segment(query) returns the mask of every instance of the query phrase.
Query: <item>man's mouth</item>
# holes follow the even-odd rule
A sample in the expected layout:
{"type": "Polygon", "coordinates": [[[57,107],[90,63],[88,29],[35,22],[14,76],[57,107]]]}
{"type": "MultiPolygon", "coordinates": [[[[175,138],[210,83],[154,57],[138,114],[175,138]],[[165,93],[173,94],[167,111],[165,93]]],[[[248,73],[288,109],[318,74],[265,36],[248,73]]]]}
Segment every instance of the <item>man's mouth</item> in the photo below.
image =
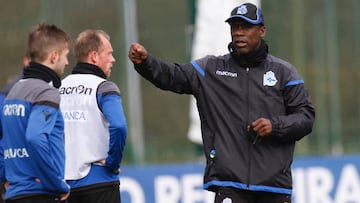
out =
{"type": "Polygon", "coordinates": [[[246,46],[247,44],[247,42],[242,40],[236,40],[235,43],[237,47],[241,48],[246,46]]]}

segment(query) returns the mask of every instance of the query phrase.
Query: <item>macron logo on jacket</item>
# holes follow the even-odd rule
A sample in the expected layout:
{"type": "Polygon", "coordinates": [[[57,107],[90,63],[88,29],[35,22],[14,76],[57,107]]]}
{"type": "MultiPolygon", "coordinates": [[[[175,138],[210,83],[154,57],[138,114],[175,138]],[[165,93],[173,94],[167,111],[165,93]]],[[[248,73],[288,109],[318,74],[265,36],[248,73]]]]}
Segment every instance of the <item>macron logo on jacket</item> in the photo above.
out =
{"type": "Polygon", "coordinates": [[[217,70],[216,73],[218,75],[230,77],[236,77],[239,75],[235,72],[223,71],[217,70]]]}
{"type": "Polygon", "coordinates": [[[92,89],[91,87],[86,87],[85,85],[81,84],[80,85],[74,86],[63,87],[62,85],[59,90],[60,94],[78,94],[91,95],[93,90],[92,89]]]}
{"type": "Polygon", "coordinates": [[[25,106],[21,104],[5,104],[3,108],[3,112],[5,116],[19,116],[24,117],[25,115],[25,106]]]}

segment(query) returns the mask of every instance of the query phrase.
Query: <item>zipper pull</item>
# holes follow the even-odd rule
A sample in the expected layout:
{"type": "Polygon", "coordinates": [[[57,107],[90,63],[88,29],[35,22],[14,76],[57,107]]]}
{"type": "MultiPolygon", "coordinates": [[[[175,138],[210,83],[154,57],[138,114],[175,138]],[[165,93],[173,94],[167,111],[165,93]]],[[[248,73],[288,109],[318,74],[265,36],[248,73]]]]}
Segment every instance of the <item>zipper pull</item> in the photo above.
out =
{"type": "Polygon", "coordinates": [[[259,136],[260,135],[256,134],[255,138],[252,143],[254,146],[258,140],[259,136]]]}
{"type": "Polygon", "coordinates": [[[248,125],[247,128],[248,136],[249,134],[251,141],[252,139],[252,143],[254,146],[259,138],[259,135],[254,131],[251,125],[248,125]]]}

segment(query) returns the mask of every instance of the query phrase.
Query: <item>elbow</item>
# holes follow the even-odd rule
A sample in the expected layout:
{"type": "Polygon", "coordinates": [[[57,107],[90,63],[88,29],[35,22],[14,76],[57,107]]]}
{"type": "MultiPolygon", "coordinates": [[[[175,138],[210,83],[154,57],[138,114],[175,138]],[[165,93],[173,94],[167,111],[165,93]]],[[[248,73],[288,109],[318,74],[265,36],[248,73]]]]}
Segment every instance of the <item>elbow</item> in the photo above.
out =
{"type": "Polygon", "coordinates": [[[127,126],[125,122],[117,122],[119,123],[115,123],[111,128],[111,130],[112,134],[117,135],[116,137],[121,140],[126,140],[127,134],[127,126]]]}
{"type": "Polygon", "coordinates": [[[31,146],[35,147],[37,146],[39,142],[39,138],[38,134],[32,133],[27,133],[26,137],[26,141],[30,147],[31,146]]]}

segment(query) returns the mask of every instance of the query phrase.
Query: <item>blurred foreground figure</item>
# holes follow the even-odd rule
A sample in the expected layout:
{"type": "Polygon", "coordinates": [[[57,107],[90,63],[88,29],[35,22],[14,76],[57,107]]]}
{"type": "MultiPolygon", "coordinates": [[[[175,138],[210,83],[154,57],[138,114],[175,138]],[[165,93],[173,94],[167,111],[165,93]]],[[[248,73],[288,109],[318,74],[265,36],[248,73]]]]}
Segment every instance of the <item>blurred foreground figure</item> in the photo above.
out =
{"type": "MultiPolygon", "coordinates": [[[[2,109],[3,102],[8,94],[10,90],[16,83],[18,81],[23,77],[23,72],[16,74],[9,77],[5,85],[5,86],[2,87],[0,91],[0,109],[2,109]]],[[[3,203],[4,201],[5,190],[4,185],[0,185],[0,189],[1,193],[0,203],[3,203]]],[[[23,68],[27,67],[28,66],[30,61],[30,57],[29,56],[25,56],[23,59],[23,68]]]]}

